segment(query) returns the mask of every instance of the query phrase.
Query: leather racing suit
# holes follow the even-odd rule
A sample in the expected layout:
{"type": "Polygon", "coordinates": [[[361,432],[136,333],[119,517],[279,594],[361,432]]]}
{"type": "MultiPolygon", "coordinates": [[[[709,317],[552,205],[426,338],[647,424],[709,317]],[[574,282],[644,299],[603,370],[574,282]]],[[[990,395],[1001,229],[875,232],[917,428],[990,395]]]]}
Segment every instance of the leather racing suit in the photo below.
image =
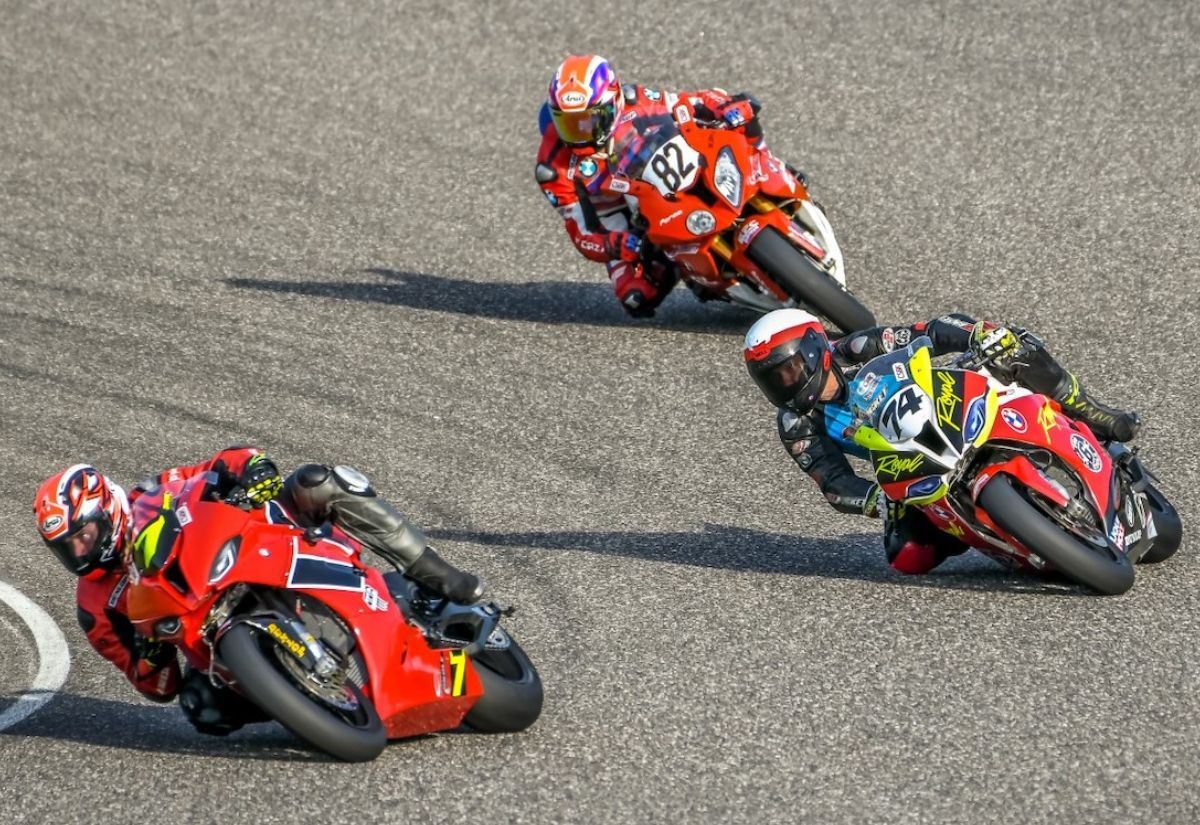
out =
{"type": "MultiPolygon", "coordinates": [[[[816,483],[830,504],[838,511],[886,518],[884,542],[888,562],[897,570],[911,574],[927,573],[947,558],[965,552],[967,545],[931,525],[919,510],[885,502],[875,482],[856,475],[845,454],[861,454],[861,449],[842,433],[854,416],[844,399],[846,389],[844,381],[838,397],[801,416],[780,407],[777,413],[778,433],[787,452],[816,483]]],[[[1124,413],[1092,400],[1080,385],[1078,379],[1060,365],[1037,339],[1023,334],[1024,347],[1004,370],[992,369],[999,379],[1015,381],[1028,389],[1049,396],[1061,404],[1064,412],[1087,423],[1101,439],[1131,440],[1139,425],[1135,414],[1124,413]]],[[[929,336],[934,356],[965,352],[970,348],[975,319],[956,312],[927,322],[904,326],[882,326],[852,333],[830,344],[835,364],[845,371],[906,345],[919,336],[929,336]]]]}

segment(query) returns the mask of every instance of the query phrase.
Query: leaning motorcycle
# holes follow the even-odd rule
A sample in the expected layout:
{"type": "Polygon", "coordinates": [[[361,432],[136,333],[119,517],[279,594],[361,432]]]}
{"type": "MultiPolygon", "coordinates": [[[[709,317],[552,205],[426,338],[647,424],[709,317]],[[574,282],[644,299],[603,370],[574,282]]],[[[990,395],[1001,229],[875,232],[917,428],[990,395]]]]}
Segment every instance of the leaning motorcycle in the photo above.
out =
{"type": "Polygon", "coordinates": [[[128,562],[131,585],[128,601],[131,621],[139,634],[177,645],[190,666],[205,673],[214,685],[231,687],[310,744],[344,761],[375,759],[389,740],[467,726],[482,731],[519,731],[531,725],[540,714],[543,693],[539,676],[523,650],[499,624],[506,612],[493,603],[464,606],[433,596],[397,572],[385,575],[362,561],[362,545],[337,528],[304,529],[293,522],[278,501],[257,510],[233,505],[217,496],[216,475],[208,472],[191,480],[171,482],[138,498],[133,507],[135,537],[128,562]]]}
{"type": "Polygon", "coordinates": [[[766,149],[756,149],[741,132],[725,128],[722,122],[698,121],[695,108],[684,100],[661,112],[623,118],[614,133],[606,191],[624,196],[646,238],[676,265],[682,279],[698,293],[766,312],[783,307],[803,306],[847,333],[876,325],[874,315],[847,289],[842,254],[826,215],[786,165],[766,149]]]}
{"type": "Polygon", "coordinates": [[[1103,594],[1122,594],[1134,584],[1134,562],[1157,563],[1173,555],[1182,541],[1182,526],[1178,513],[1157,487],[1156,480],[1133,450],[1115,442],[1105,447],[1085,424],[1065,416],[1052,398],[995,379],[987,363],[967,353],[944,368],[932,366],[930,340],[922,335],[905,348],[868,362],[848,383],[852,419],[826,422],[867,452],[884,494],[891,500],[920,508],[932,524],[1009,567],[1042,572],[1056,571],[1103,594]]]}

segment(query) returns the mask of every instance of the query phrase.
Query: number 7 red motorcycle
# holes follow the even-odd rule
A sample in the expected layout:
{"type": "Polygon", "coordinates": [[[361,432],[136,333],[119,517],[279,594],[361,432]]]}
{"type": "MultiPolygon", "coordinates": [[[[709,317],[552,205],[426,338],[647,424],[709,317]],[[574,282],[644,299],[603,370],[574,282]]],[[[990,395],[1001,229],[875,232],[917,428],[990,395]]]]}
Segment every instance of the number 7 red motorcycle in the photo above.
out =
{"type": "Polygon", "coordinates": [[[217,497],[214,473],[171,483],[142,495],[133,506],[135,536],[129,560],[129,616],[138,634],[176,644],[190,666],[207,674],[213,684],[231,687],[310,744],[346,762],[374,759],[389,740],[456,728],[462,723],[481,731],[519,731],[534,723],[542,707],[542,687],[537,672],[520,646],[499,624],[504,612],[496,604],[458,605],[430,595],[397,572],[385,575],[363,562],[361,545],[338,528],[301,529],[277,501],[259,509],[242,509],[217,497]]]}
{"type": "Polygon", "coordinates": [[[604,189],[624,196],[649,241],[677,266],[681,278],[706,294],[764,312],[787,306],[803,305],[846,333],[876,325],[874,315],[847,289],[842,255],[832,229],[821,208],[809,196],[805,186],[771,151],[754,147],[743,133],[725,127],[721,121],[698,120],[696,108],[681,99],[659,112],[629,113],[616,126],[609,163],[612,173],[604,189]]]}

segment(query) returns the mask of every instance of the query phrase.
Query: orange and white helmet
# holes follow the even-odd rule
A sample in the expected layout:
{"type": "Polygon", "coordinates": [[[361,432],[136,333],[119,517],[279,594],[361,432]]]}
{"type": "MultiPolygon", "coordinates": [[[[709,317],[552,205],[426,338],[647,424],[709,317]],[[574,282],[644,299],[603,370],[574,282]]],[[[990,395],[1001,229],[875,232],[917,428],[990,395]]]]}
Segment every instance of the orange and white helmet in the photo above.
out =
{"type": "Polygon", "coordinates": [[[820,320],[803,310],[788,308],[772,311],[761,317],[747,332],[743,349],[744,360],[751,376],[766,396],[778,407],[783,407],[802,415],[816,406],[833,366],[830,344],[820,320]]]}
{"type": "Polygon", "coordinates": [[[124,490],[89,465],[77,464],[52,476],[43,483],[35,497],[34,508],[39,534],[47,546],[67,569],[77,576],[85,576],[96,571],[115,569],[120,563],[130,517],[128,501],[124,490]]]}
{"type": "Polygon", "coordinates": [[[623,94],[616,74],[606,59],[597,55],[572,55],[562,62],[556,71],[549,88],[548,104],[551,116],[561,140],[568,145],[580,147],[601,147],[608,141],[623,110],[623,94]]]}

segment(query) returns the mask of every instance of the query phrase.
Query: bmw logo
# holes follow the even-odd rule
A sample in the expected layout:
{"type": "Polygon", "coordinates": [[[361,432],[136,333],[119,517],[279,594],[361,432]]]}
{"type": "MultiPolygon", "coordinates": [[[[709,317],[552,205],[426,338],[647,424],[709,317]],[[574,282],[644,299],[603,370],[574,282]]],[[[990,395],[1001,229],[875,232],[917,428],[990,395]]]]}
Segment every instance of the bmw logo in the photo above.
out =
{"type": "Polygon", "coordinates": [[[583,176],[588,177],[595,175],[598,170],[597,163],[591,159],[585,159],[579,163],[579,171],[583,176]]]}

